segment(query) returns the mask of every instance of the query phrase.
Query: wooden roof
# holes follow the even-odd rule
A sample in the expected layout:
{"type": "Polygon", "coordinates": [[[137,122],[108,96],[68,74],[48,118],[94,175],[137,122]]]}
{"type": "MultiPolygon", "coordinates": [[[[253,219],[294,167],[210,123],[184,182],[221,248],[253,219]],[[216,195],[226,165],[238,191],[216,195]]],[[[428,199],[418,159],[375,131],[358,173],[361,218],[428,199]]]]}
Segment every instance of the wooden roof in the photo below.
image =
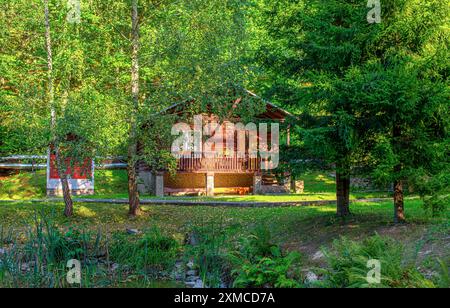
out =
{"type": "MultiPolygon", "coordinates": [[[[259,119],[267,119],[278,120],[282,121],[288,117],[294,117],[292,114],[285,110],[268,101],[264,100],[266,107],[266,111],[262,114],[255,116],[259,119]]],[[[182,103],[176,103],[161,111],[161,113],[182,113],[183,107],[191,102],[184,102],[182,103]]],[[[247,90],[247,93],[251,96],[259,98],[257,95],[247,90]]]]}

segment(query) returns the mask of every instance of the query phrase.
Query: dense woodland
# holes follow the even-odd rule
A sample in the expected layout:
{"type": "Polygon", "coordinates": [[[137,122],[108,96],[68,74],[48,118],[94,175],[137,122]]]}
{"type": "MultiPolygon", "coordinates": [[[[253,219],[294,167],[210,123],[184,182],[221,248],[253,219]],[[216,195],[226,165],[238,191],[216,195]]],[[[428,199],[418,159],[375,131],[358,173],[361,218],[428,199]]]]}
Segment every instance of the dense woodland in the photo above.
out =
{"type": "MultiPolygon", "coordinates": [[[[296,117],[291,119],[292,147],[283,150],[283,167],[299,178],[306,170],[332,166],[336,173],[337,215],[349,216],[350,178],[356,174],[370,177],[375,182],[393,187],[395,222],[405,222],[404,189],[412,189],[424,199],[425,205],[435,210],[445,209],[449,202],[449,69],[450,7],[446,0],[397,0],[381,1],[381,16],[364,0],[194,0],[184,1],[162,0],[82,0],[79,15],[71,0],[0,0],[0,155],[46,153],[50,144],[55,151],[65,190],[65,216],[72,216],[73,206],[63,171],[65,158],[70,157],[82,161],[87,157],[127,156],[128,165],[129,215],[139,215],[139,195],[137,191],[136,162],[141,158],[158,168],[169,168],[172,163],[167,151],[160,145],[170,139],[159,138],[169,129],[173,119],[156,116],[157,112],[177,102],[194,101],[193,108],[199,110],[208,103],[218,115],[230,113],[230,102],[244,96],[247,89],[293,113],[296,117]],[[136,140],[146,135],[145,153],[138,157],[136,140]],[[381,19],[370,22],[369,14],[381,19]]],[[[237,111],[241,117],[250,118],[262,109],[258,102],[244,99],[237,111]]]]}

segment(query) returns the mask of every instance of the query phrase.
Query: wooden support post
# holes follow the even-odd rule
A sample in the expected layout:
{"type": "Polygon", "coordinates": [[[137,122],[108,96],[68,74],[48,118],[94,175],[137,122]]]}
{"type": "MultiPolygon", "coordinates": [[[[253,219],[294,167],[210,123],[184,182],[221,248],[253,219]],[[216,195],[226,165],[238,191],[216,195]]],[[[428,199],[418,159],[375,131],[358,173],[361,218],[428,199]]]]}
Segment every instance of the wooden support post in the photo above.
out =
{"type": "Polygon", "coordinates": [[[258,195],[262,193],[262,175],[258,172],[254,174],[253,181],[253,193],[254,195],[258,195]]]}
{"type": "Polygon", "coordinates": [[[291,138],[290,134],[291,130],[291,125],[289,124],[287,128],[287,133],[286,144],[289,148],[291,142],[291,138]]]}
{"type": "Polygon", "coordinates": [[[214,173],[207,173],[206,176],[206,195],[209,196],[214,196],[214,173]]]}
{"type": "Polygon", "coordinates": [[[164,197],[164,173],[162,172],[157,172],[155,175],[154,183],[155,187],[155,196],[160,197],[164,197]]]}

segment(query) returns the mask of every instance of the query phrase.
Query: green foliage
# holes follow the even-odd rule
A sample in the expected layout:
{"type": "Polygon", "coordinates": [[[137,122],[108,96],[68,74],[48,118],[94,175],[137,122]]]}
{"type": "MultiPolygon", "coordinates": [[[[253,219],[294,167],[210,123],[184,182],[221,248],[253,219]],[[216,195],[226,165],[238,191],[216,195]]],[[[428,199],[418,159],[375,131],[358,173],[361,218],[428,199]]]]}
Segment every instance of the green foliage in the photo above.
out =
{"type": "Polygon", "coordinates": [[[77,259],[84,265],[83,278],[86,283],[95,275],[91,270],[92,260],[99,254],[101,237],[100,232],[93,236],[91,233],[72,228],[64,232],[57,226],[54,220],[54,213],[49,215],[35,211],[34,218],[34,226],[30,226],[26,233],[24,241],[19,239],[18,235],[9,235],[6,244],[2,234],[2,243],[8,245],[7,251],[0,259],[0,286],[29,287],[67,287],[66,278],[67,273],[66,262],[71,259],[77,259]]]}
{"type": "MultiPolygon", "coordinates": [[[[97,287],[138,286],[159,286],[152,280],[164,270],[171,270],[178,247],[177,242],[170,237],[164,237],[157,230],[149,231],[138,239],[130,237],[121,236],[117,233],[113,238],[118,240],[112,243],[99,231],[95,233],[84,231],[78,231],[82,228],[72,227],[67,231],[56,224],[54,210],[48,215],[44,211],[38,212],[33,210],[35,226],[30,226],[25,234],[17,233],[10,229],[8,233],[0,225],[0,247],[5,249],[0,255],[0,287],[49,287],[97,287]],[[66,280],[68,271],[66,264],[70,259],[76,259],[81,262],[81,285],[69,285],[66,280]],[[112,262],[120,258],[124,263],[118,268],[112,268],[112,262]],[[126,277],[125,283],[122,277],[126,277]]],[[[161,286],[174,286],[177,284],[168,282],[164,285],[161,281],[161,286]]]]}
{"type": "Polygon", "coordinates": [[[439,273],[438,286],[440,288],[450,288],[450,282],[449,267],[447,263],[440,259],[438,259],[440,274],[439,273]]]}
{"type": "Polygon", "coordinates": [[[240,255],[247,259],[251,259],[258,256],[266,257],[273,256],[280,256],[281,252],[278,246],[273,243],[272,235],[267,225],[262,225],[256,227],[253,233],[248,237],[243,239],[241,244],[240,255]]]}
{"type": "Polygon", "coordinates": [[[236,277],[233,283],[233,287],[241,288],[248,287],[264,287],[287,288],[293,288],[300,287],[301,284],[288,276],[293,264],[297,262],[299,258],[299,253],[292,252],[283,257],[279,255],[270,257],[257,257],[254,263],[245,263],[238,269],[232,272],[236,277]]]}
{"type": "Polygon", "coordinates": [[[191,233],[195,238],[196,244],[186,247],[186,257],[193,260],[195,265],[198,266],[199,272],[204,284],[210,287],[219,287],[221,283],[226,279],[229,271],[230,263],[228,259],[227,242],[229,240],[227,231],[222,221],[203,222],[202,224],[192,227],[191,233]]]}
{"type": "MultiPolygon", "coordinates": [[[[448,212],[449,198],[449,76],[449,5],[443,0],[394,0],[382,4],[382,24],[368,24],[366,1],[344,0],[247,0],[214,0],[158,1],[142,0],[139,9],[141,25],[139,121],[143,152],[141,157],[131,157],[130,164],[141,158],[155,169],[167,169],[173,173],[176,163],[168,150],[171,140],[169,128],[175,119],[154,115],[174,103],[192,102],[190,113],[202,112],[208,106],[223,119],[237,114],[243,119],[249,119],[263,110],[262,100],[246,94],[245,88],[256,88],[267,97],[301,115],[297,121],[292,120],[292,149],[285,151],[283,170],[297,175],[329,163],[347,174],[353,166],[362,167],[381,184],[404,179],[410,189],[419,194],[423,201],[412,201],[412,215],[417,222],[424,219],[419,203],[434,215],[448,212]],[[241,99],[236,108],[231,104],[241,99]]],[[[46,60],[42,0],[0,0],[2,9],[0,13],[0,155],[45,152],[52,139],[49,120],[50,106],[57,111],[56,139],[62,158],[71,158],[73,163],[97,156],[124,154],[128,140],[130,101],[130,2],[82,0],[82,21],[79,25],[66,23],[67,5],[65,0],[50,1],[50,19],[53,55],[54,106],[48,104],[46,60]]],[[[10,276],[13,285],[23,276],[30,279],[27,286],[54,285],[63,277],[62,260],[73,257],[89,260],[97,246],[89,234],[74,229],[65,231],[48,221],[39,221],[28,233],[24,251],[13,251],[1,264],[0,277],[10,276]],[[21,261],[36,262],[32,267],[35,273],[22,273],[21,261]]],[[[429,286],[416,270],[401,263],[402,249],[377,236],[358,244],[342,239],[328,255],[332,265],[327,283],[340,286],[364,286],[365,262],[369,257],[382,259],[384,286],[429,286]]],[[[296,283],[286,274],[296,263],[296,256],[284,255],[264,229],[245,239],[238,248],[236,273],[238,284],[292,286],[296,283]]],[[[157,271],[169,268],[177,249],[174,240],[154,230],[141,237],[116,236],[112,255],[134,270],[157,271]],[[131,251],[132,258],[124,254],[131,251]]],[[[220,225],[195,229],[200,237],[200,244],[191,251],[207,284],[216,287],[231,261],[225,246],[230,239],[220,225]]],[[[1,181],[0,195],[8,198],[44,196],[45,188],[41,179],[18,176],[13,181],[34,185],[40,189],[22,189],[12,181],[1,181]]],[[[288,208],[277,230],[287,226],[298,233],[298,220],[306,217],[288,208]]],[[[376,216],[384,224],[387,213],[386,203],[369,211],[362,206],[352,205],[368,219],[376,216]]],[[[235,219],[268,220],[279,209],[269,209],[259,216],[250,210],[235,214],[235,219]]],[[[13,212],[4,212],[2,219],[17,223],[17,216],[27,216],[27,206],[19,210],[9,207],[13,212]]],[[[317,220],[317,214],[330,208],[307,209],[307,219],[317,220]]],[[[126,185],[116,183],[107,192],[127,189],[126,185]]],[[[90,219],[104,219],[92,208],[90,219]]],[[[443,274],[443,285],[448,284],[448,269],[443,274]]],[[[313,190],[326,189],[330,193],[329,182],[313,190]]]]}
{"type": "Polygon", "coordinates": [[[86,260],[89,257],[88,248],[95,248],[90,246],[92,242],[98,243],[99,235],[93,238],[92,233],[87,233],[76,228],[72,228],[64,232],[58,227],[54,221],[54,213],[50,215],[36,212],[34,219],[35,225],[27,231],[27,237],[28,241],[24,244],[25,259],[32,262],[37,253],[39,259],[45,263],[58,264],[63,263],[70,259],[86,260]]]}
{"type": "MultiPolygon", "coordinates": [[[[432,178],[441,172],[449,174],[448,159],[448,86],[449,6],[445,1],[433,0],[425,3],[419,0],[408,1],[398,0],[382,3],[382,23],[369,25],[366,18],[368,10],[364,1],[319,0],[287,1],[258,1],[258,10],[254,12],[259,38],[257,45],[256,61],[268,76],[257,80],[267,96],[298,111],[301,116],[291,129],[300,140],[295,143],[296,159],[288,156],[289,168],[296,173],[306,166],[297,163],[316,158],[335,164],[338,171],[349,174],[351,168],[356,167],[384,184],[399,180],[418,183],[417,177],[432,178]]],[[[437,201],[441,191],[427,195],[432,197],[425,202],[432,208],[436,206],[430,200],[437,201]]]]}
{"type": "Polygon", "coordinates": [[[437,193],[433,195],[428,197],[424,197],[423,204],[424,208],[429,212],[430,212],[432,216],[438,216],[444,213],[449,208],[450,204],[450,195],[446,195],[442,196],[437,193]]]}
{"type": "MultiPolygon", "coordinates": [[[[449,232],[448,215],[434,218],[424,214],[421,199],[406,199],[410,216],[409,223],[402,226],[393,226],[389,224],[392,217],[392,203],[388,201],[375,203],[365,202],[357,202],[353,204],[355,214],[350,223],[351,227],[344,227],[334,219],[334,205],[329,205],[318,207],[267,207],[261,208],[223,207],[215,208],[213,212],[210,207],[197,206],[189,207],[143,205],[143,217],[130,221],[124,213],[127,205],[95,204],[76,204],[74,216],[70,221],[61,215],[64,205],[59,202],[38,203],[26,202],[0,202],[1,230],[0,226],[0,248],[6,249],[7,255],[0,256],[0,260],[7,260],[3,265],[4,279],[0,277],[0,287],[16,286],[23,287],[67,287],[66,279],[67,269],[63,261],[60,265],[50,264],[52,268],[42,268],[35,274],[34,260],[41,260],[39,256],[45,252],[44,241],[33,240],[37,245],[27,244],[29,236],[27,230],[31,230],[35,224],[36,211],[51,219],[54,225],[58,227],[63,237],[69,229],[81,231],[81,240],[77,235],[75,243],[80,243],[88,249],[81,254],[87,256],[86,260],[82,259],[82,287],[133,287],[178,286],[165,278],[156,278],[159,283],[155,285],[151,273],[143,273],[142,269],[134,269],[131,265],[115,266],[116,261],[111,257],[110,248],[112,244],[111,235],[127,226],[143,230],[153,226],[181,241],[186,232],[193,229],[209,231],[213,227],[207,227],[209,221],[216,221],[215,233],[217,244],[198,249],[199,253],[195,257],[195,264],[199,267],[204,254],[219,255],[218,272],[224,283],[232,283],[231,270],[246,264],[253,254],[262,254],[274,260],[269,247],[289,247],[293,250],[308,243],[321,243],[328,247],[337,234],[342,234],[351,239],[361,239],[370,236],[382,226],[390,226],[382,229],[393,239],[396,246],[405,245],[404,255],[413,256],[418,252],[430,252],[428,265],[417,260],[415,267],[420,266],[420,271],[430,276],[436,286],[441,285],[440,280],[445,282],[444,269],[449,266],[448,251],[445,246],[449,232]],[[25,244],[33,254],[23,260],[25,244]],[[443,264],[440,271],[434,260],[434,256],[438,256],[443,264]],[[272,236],[267,236],[268,240],[256,240],[265,238],[264,229],[269,229],[272,236]],[[247,240],[253,242],[251,249],[245,249],[247,240]],[[229,254],[239,257],[237,263],[233,262],[229,254]],[[89,241],[83,240],[83,233],[91,236],[89,241]],[[20,270],[27,265],[30,270],[25,271],[20,270]],[[255,230],[255,226],[261,226],[261,231],[255,230]],[[429,236],[424,230],[432,230],[429,236]],[[255,249],[256,242],[261,248],[255,249]]],[[[288,272],[287,277],[301,283],[303,278],[295,274],[295,264],[288,272]]],[[[191,247],[186,246],[178,251],[185,256],[187,261],[193,257],[191,247]]],[[[122,236],[136,244],[144,235],[132,236],[122,236]]],[[[310,267],[305,256],[299,266],[310,267]]],[[[124,255],[129,246],[123,245],[124,255]]],[[[365,269],[366,264],[362,263],[361,268],[365,269]]]]}
{"type": "MultiPolygon", "coordinates": [[[[48,258],[48,262],[54,263],[58,263],[66,261],[70,259],[76,259],[80,260],[85,259],[85,237],[77,230],[71,230],[64,234],[57,228],[53,225],[46,223],[43,231],[41,226],[37,226],[37,230],[38,236],[36,240],[44,239],[43,244],[46,250],[46,254],[48,258]],[[40,235],[41,231],[44,234],[40,235]]],[[[25,248],[29,255],[33,255],[36,243],[31,240],[25,248]]],[[[32,238],[31,233],[28,238],[32,238]]]]}
{"type": "Polygon", "coordinates": [[[152,228],[144,233],[142,236],[130,235],[118,232],[113,235],[109,252],[112,260],[122,266],[127,266],[139,272],[147,274],[156,277],[160,276],[162,272],[166,272],[171,270],[175,262],[179,246],[177,241],[172,237],[163,235],[157,228],[152,228]]]}
{"type": "Polygon", "coordinates": [[[238,288],[249,287],[265,287],[292,288],[302,286],[299,282],[300,278],[297,272],[300,261],[300,254],[296,252],[291,252],[285,255],[277,245],[273,244],[271,234],[267,226],[258,226],[253,234],[243,240],[238,251],[230,256],[234,268],[231,275],[234,277],[233,286],[238,288]]]}
{"type": "Polygon", "coordinates": [[[449,209],[450,203],[450,176],[448,172],[448,162],[443,161],[439,165],[443,168],[434,174],[427,173],[423,169],[419,169],[415,175],[410,177],[412,179],[410,183],[414,189],[422,198],[424,209],[433,216],[437,216],[445,213],[449,209]]]}
{"type": "Polygon", "coordinates": [[[299,265],[300,255],[294,252],[283,255],[280,248],[272,242],[272,238],[268,228],[261,226],[256,228],[250,236],[240,239],[238,243],[234,242],[228,229],[220,222],[213,221],[193,228],[193,233],[198,244],[187,247],[186,254],[188,258],[193,258],[194,262],[199,268],[200,274],[205,284],[211,287],[218,287],[222,283],[229,283],[234,287],[299,287],[297,270],[299,265]]]}
{"type": "Polygon", "coordinates": [[[139,138],[142,149],[139,156],[137,158],[144,161],[154,170],[168,170],[173,175],[175,174],[177,166],[176,158],[171,154],[171,146],[174,138],[171,134],[171,130],[172,126],[175,122],[175,117],[170,115],[156,114],[158,115],[149,115],[142,120],[141,128],[139,131],[139,138]]]}
{"type": "Polygon", "coordinates": [[[320,284],[325,287],[349,287],[353,288],[358,287],[387,287],[391,288],[426,287],[434,287],[434,284],[429,280],[425,279],[421,273],[412,265],[404,261],[404,250],[403,246],[392,239],[376,235],[357,242],[344,238],[334,241],[332,249],[324,251],[327,261],[329,269],[322,270],[325,280],[320,284]],[[369,284],[367,280],[367,275],[370,269],[367,264],[371,259],[380,261],[381,267],[381,280],[380,284],[369,284]]]}

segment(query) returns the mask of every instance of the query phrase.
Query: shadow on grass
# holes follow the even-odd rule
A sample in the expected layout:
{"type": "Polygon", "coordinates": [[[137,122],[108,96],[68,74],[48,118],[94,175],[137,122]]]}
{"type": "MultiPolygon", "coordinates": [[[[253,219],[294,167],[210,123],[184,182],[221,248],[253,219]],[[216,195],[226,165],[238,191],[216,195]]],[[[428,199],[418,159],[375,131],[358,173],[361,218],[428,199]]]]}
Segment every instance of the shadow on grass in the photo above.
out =
{"type": "Polygon", "coordinates": [[[345,219],[337,218],[335,206],[305,207],[251,208],[212,207],[196,206],[160,206],[150,205],[142,206],[142,213],[140,217],[133,219],[128,218],[128,205],[100,204],[75,204],[75,216],[69,219],[62,215],[64,207],[62,203],[33,204],[29,203],[18,204],[0,203],[0,224],[7,228],[23,228],[33,222],[36,211],[41,211],[47,215],[52,215],[56,223],[62,227],[76,227],[94,230],[101,228],[107,232],[129,228],[136,228],[141,230],[156,226],[165,232],[173,235],[181,240],[188,231],[194,226],[203,226],[213,223],[220,222],[230,238],[237,238],[248,235],[258,226],[264,226],[270,230],[276,242],[290,248],[308,246],[313,250],[342,236],[357,239],[372,235],[376,232],[392,234],[399,237],[407,236],[429,225],[448,222],[448,215],[438,218],[432,218],[426,215],[422,209],[420,200],[407,200],[406,205],[406,213],[409,224],[398,226],[393,224],[393,206],[391,202],[369,203],[352,203],[351,208],[353,215],[345,219]]]}

